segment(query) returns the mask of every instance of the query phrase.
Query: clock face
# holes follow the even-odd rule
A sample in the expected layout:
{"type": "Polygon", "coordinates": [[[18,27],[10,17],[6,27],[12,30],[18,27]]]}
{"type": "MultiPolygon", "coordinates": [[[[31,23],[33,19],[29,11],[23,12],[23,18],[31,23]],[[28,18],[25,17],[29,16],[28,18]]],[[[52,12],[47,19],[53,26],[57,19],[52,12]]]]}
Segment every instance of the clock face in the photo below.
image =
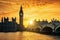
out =
{"type": "Polygon", "coordinates": [[[22,16],[22,13],[19,14],[22,16]]]}

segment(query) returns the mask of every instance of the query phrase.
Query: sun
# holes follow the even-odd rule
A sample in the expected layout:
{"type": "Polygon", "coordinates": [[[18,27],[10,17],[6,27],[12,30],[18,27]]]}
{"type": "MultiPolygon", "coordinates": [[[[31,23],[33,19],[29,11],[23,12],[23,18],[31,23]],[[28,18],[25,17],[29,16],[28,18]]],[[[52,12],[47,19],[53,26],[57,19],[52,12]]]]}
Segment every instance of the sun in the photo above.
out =
{"type": "Polygon", "coordinates": [[[33,21],[30,21],[29,24],[33,24],[33,21]]]}

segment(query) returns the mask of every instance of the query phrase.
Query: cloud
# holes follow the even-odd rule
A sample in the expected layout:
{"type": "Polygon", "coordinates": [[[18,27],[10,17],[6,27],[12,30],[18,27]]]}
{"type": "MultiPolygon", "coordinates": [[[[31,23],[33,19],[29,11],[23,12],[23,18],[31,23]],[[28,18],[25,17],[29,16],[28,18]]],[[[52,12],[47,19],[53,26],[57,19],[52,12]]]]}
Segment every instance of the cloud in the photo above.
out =
{"type": "Polygon", "coordinates": [[[50,4],[56,3],[60,3],[60,0],[43,0],[43,2],[50,4]]]}
{"type": "Polygon", "coordinates": [[[40,6],[41,5],[52,4],[57,3],[58,4],[59,3],[60,5],[60,0],[29,0],[31,1],[27,0],[26,3],[34,6],[35,5],[40,6]]]}
{"type": "Polygon", "coordinates": [[[18,4],[17,6],[16,2],[11,1],[13,2],[11,2],[7,0],[3,1],[0,0],[0,14],[3,13],[8,13],[14,11],[14,13],[17,9],[18,11],[18,4]]]}

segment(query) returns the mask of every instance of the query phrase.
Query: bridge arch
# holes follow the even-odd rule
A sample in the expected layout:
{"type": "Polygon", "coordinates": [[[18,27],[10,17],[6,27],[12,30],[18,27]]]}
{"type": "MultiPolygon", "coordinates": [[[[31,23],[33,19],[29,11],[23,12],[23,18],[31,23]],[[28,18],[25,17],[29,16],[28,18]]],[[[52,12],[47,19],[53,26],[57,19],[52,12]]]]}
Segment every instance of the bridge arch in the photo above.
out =
{"type": "Polygon", "coordinates": [[[41,30],[43,33],[48,33],[46,34],[51,33],[53,32],[53,29],[50,27],[46,26],[41,30]]]}
{"type": "Polygon", "coordinates": [[[55,33],[60,33],[60,25],[55,28],[55,33]]]}
{"type": "Polygon", "coordinates": [[[60,25],[56,27],[55,30],[59,28],[60,26],[60,25]]]}

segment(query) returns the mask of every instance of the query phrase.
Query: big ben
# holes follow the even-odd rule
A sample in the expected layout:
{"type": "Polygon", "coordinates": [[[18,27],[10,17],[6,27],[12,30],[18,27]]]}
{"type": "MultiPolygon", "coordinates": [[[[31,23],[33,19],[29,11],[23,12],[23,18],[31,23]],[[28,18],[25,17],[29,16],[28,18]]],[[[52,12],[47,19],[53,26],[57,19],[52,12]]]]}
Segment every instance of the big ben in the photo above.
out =
{"type": "Polygon", "coordinates": [[[20,25],[23,25],[23,12],[22,7],[21,5],[19,16],[20,20],[19,18],[20,23],[19,21],[20,25]]]}
{"type": "Polygon", "coordinates": [[[20,8],[19,16],[19,20],[20,30],[23,30],[24,29],[23,20],[23,14],[22,5],[20,8]]]}

